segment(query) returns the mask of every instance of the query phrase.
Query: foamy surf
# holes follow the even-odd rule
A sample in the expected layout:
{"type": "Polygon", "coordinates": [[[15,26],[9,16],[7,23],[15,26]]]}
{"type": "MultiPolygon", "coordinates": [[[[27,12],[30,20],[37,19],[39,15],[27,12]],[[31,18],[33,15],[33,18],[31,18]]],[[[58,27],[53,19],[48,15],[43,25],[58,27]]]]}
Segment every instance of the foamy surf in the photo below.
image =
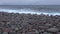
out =
{"type": "Polygon", "coordinates": [[[0,12],[5,12],[12,13],[16,13],[23,14],[21,13],[28,14],[37,14],[38,15],[43,14],[47,15],[47,14],[55,16],[56,15],[60,15],[60,13],[56,13],[58,12],[54,13],[50,12],[52,13],[44,12],[40,11],[42,12],[38,11],[29,9],[22,9],[18,10],[10,9],[0,9],[0,12]]]}

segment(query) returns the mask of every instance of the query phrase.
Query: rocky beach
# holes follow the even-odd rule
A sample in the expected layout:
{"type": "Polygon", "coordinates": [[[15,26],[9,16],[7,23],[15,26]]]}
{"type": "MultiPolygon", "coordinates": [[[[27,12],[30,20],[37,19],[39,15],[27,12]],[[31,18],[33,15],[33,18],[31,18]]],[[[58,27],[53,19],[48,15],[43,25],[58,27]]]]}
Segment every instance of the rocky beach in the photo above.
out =
{"type": "Polygon", "coordinates": [[[60,34],[60,15],[54,15],[56,16],[51,15],[49,16],[50,15],[39,14],[41,15],[33,14],[22,14],[14,13],[0,12],[0,34],[60,34]]]}

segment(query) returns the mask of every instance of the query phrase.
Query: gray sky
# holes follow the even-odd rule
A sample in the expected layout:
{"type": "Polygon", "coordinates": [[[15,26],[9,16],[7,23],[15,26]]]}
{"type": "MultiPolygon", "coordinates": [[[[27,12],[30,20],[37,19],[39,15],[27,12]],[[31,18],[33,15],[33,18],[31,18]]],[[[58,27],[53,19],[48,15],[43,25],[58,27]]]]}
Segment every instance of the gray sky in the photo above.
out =
{"type": "Polygon", "coordinates": [[[60,5],[60,0],[0,0],[0,5],[60,5]]]}

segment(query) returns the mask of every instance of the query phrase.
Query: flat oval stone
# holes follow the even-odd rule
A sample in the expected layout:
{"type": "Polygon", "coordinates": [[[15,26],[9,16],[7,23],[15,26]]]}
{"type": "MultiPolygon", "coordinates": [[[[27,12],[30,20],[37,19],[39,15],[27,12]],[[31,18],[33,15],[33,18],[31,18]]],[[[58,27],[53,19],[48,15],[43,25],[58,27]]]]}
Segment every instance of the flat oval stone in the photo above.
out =
{"type": "Polygon", "coordinates": [[[4,32],[1,34],[8,34],[8,32],[4,32]]]}
{"type": "Polygon", "coordinates": [[[52,32],[56,32],[60,31],[56,28],[50,28],[48,29],[47,30],[47,31],[52,32]]]}
{"type": "Polygon", "coordinates": [[[53,34],[51,33],[45,32],[42,34],[53,34]]]}
{"type": "Polygon", "coordinates": [[[60,34],[60,32],[57,32],[57,34],[60,34]]]}

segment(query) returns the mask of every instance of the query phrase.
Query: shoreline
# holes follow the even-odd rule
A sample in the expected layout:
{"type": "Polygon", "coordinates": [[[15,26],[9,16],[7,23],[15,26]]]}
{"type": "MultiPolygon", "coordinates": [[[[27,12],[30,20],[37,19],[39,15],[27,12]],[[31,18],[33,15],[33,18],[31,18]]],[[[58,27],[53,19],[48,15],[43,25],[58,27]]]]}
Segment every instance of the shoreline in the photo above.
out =
{"type": "Polygon", "coordinates": [[[42,14],[51,16],[52,14],[54,16],[59,15],[60,17],[60,13],[52,13],[40,12],[28,12],[30,11],[26,12],[24,11],[20,12],[16,11],[17,12],[12,11],[8,12],[10,11],[0,11],[1,12],[9,13],[13,13],[17,14],[15,13],[22,14],[30,14],[35,15],[33,14],[41,15],[42,14]]]}

